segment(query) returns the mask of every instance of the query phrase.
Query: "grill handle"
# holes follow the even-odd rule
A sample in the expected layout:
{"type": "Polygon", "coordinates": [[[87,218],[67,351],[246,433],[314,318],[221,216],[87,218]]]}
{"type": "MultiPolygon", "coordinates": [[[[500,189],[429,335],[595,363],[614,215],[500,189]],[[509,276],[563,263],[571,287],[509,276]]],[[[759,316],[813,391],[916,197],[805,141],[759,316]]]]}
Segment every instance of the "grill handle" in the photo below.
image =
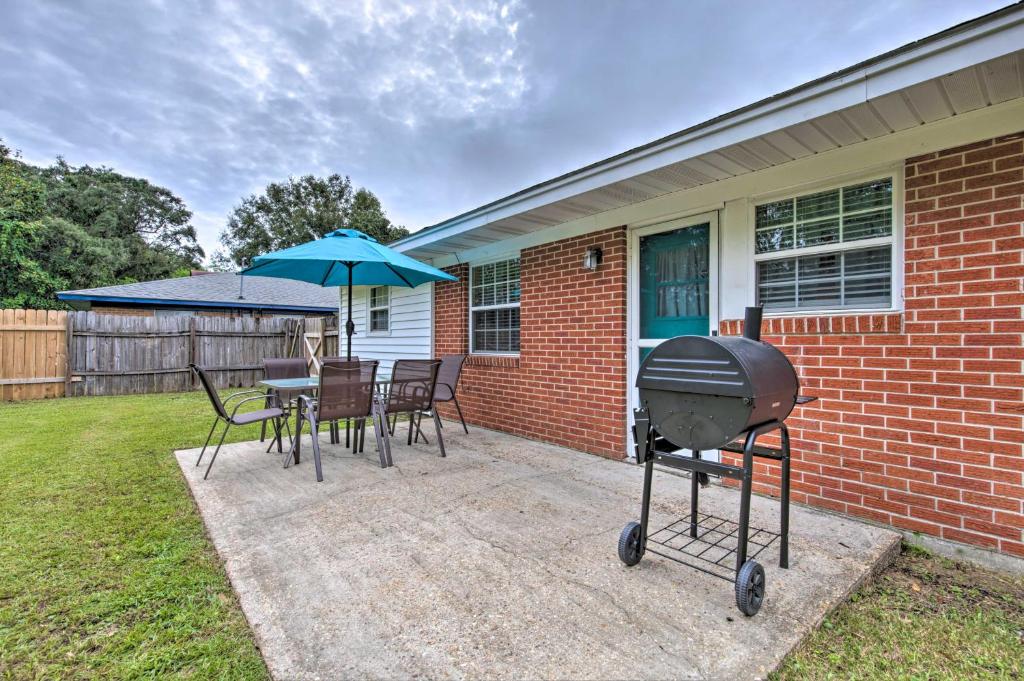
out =
{"type": "Polygon", "coordinates": [[[751,306],[745,308],[743,334],[745,338],[756,341],[760,341],[761,334],[762,314],[763,310],[761,306],[751,306]]]}

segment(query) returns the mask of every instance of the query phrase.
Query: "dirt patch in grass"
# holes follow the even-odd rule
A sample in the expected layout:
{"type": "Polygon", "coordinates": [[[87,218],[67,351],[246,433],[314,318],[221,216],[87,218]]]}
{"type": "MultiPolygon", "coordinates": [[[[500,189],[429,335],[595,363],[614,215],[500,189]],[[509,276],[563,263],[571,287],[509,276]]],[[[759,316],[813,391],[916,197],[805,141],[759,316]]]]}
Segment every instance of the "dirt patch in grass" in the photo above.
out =
{"type": "Polygon", "coordinates": [[[979,678],[1024,679],[1024,578],[984,569],[970,564],[931,555],[923,550],[905,545],[897,561],[825,620],[822,626],[785,660],[772,679],[874,679],[879,678],[949,679],[979,678]]]}

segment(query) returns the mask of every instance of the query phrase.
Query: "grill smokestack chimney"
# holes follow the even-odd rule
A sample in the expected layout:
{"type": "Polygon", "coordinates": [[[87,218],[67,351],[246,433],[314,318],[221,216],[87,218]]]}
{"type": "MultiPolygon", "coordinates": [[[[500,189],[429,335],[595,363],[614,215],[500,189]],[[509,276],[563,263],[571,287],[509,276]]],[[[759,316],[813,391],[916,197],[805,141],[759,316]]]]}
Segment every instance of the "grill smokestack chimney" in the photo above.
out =
{"type": "Polygon", "coordinates": [[[762,313],[763,311],[761,306],[745,307],[743,334],[745,338],[756,341],[760,341],[761,333],[762,313]]]}

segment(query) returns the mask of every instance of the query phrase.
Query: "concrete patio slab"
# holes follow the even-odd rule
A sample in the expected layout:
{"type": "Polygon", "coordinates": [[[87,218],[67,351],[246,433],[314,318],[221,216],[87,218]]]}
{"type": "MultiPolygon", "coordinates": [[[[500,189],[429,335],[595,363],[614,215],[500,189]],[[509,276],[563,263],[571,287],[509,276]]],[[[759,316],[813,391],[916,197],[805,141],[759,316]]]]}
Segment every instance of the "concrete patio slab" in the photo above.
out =
{"type": "MultiPolygon", "coordinates": [[[[651,554],[631,569],[617,560],[616,545],[620,529],[638,514],[643,468],[475,428],[468,437],[452,426],[445,429],[448,458],[438,458],[436,446],[409,446],[396,437],[393,469],[380,469],[370,436],[363,455],[324,443],[324,483],[316,483],[311,460],[283,470],[278,455],[266,454],[257,442],[225,447],[208,481],[194,465],[197,449],[175,453],[272,673],[277,679],[408,678],[606,679],[611,678],[752,678],[765,676],[817,623],[899,545],[897,533],[795,506],[792,513],[790,570],[779,569],[776,546],[758,557],[767,572],[767,599],[758,616],[745,619],[734,606],[733,585],[651,554]]],[[[657,473],[652,513],[656,528],[688,513],[689,481],[668,473],[657,473]]],[[[730,519],[738,515],[738,493],[714,485],[702,494],[702,510],[730,519]]],[[[771,499],[754,497],[752,526],[778,528],[778,504],[771,499]]]]}

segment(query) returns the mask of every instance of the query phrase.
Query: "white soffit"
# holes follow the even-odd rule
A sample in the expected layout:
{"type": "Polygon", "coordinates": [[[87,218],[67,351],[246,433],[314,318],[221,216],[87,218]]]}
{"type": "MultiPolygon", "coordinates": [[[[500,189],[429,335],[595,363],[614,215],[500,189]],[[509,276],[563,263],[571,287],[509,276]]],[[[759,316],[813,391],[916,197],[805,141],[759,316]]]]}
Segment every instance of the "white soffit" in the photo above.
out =
{"type": "Polygon", "coordinates": [[[394,246],[414,257],[429,259],[530,232],[671,193],[749,173],[931,123],[1024,96],[1024,7],[1018,5],[962,27],[930,38],[854,72],[810,84],[693,129],[692,133],[668,138],[525,191],[414,234],[394,246]],[[948,72],[936,72],[956,60],[959,65],[994,52],[1002,55],[948,72]]]}

